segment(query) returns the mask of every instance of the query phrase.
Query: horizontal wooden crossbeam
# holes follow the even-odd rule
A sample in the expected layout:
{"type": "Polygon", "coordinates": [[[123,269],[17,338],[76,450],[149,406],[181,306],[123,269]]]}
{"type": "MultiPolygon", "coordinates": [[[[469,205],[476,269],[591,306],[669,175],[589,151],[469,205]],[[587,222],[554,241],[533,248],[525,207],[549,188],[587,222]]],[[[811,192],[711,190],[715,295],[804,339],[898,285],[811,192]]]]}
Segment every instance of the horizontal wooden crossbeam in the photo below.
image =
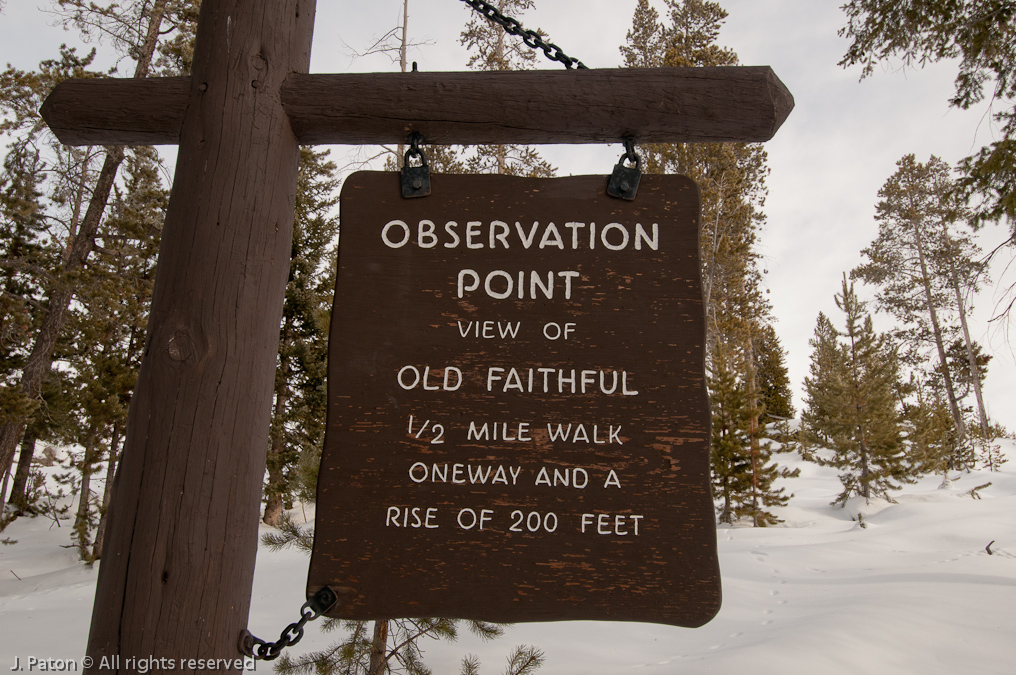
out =
{"type": "MultiPolygon", "coordinates": [[[[403,142],[411,131],[419,131],[428,144],[535,144],[610,143],[632,134],[639,142],[761,142],[772,138],[794,106],[793,96],[768,66],[732,67],[486,72],[327,74],[291,74],[281,88],[281,99],[300,144],[378,144],[403,142]]],[[[193,83],[186,77],[173,78],[68,80],[57,86],[44,103],[41,114],[62,143],[70,145],[104,144],[108,145],[177,144],[193,83]]]]}

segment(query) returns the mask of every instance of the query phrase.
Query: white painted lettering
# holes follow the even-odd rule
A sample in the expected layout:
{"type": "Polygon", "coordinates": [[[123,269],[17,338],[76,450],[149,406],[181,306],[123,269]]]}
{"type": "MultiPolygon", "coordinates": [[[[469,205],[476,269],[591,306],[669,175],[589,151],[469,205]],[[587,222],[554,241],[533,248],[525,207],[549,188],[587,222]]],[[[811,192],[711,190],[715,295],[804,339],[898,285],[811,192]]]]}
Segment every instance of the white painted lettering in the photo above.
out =
{"type": "Polygon", "coordinates": [[[492,471],[492,467],[490,465],[486,466],[486,472],[483,471],[484,467],[476,467],[475,472],[474,471],[473,465],[468,465],[467,468],[469,476],[469,480],[471,484],[476,484],[478,483],[482,485],[486,483],[492,471]]]}
{"type": "Polygon", "coordinates": [[[641,250],[643,241],[654,251],[659,250],[659,235],[657,222],[652,224],[652,237],[650,238],[641,223],[636,223],[635,250],[641,250]]]}
{"type": "Polygon", "coordinates": [[[553,272],[547,272],[547,284],[544,285],[541,275],[534,271],[531,275],[530,286],[530,295],[532,299],[537,299],[537,287],[542,292],[547,299],[552,299],[554,284],[553,272]]]}
{"type": "Polygon", "coordinates": [[[398,376],[398,381],[401,387],[406,390],[410,390],[416,387],[420,380],[420,374],[416,367],[411,365],[407,365],[400,369],[398,376]],[[414,379],[411,384],[407,384],[403,377],[408,373],[411,373],[414,379]]]}
{"type": "Polygon", "coordinates": [[[603,244],[607,249],[615,251],[622,250],[628,246],[629,240],[629,233],[620,223],[610,223],[603,228],[601,232],[600,239],[603,244]],[[608,236],[610,232],[615,230],[621,232],[621,240],[619,244],[614,244],[610,243],[608,236]]]}
{"type": "Polygon", "coordinates": [[[479,286],[480,281],[479,276],[474,270],[468,269],[463,269],[459,271],[457,285],[459,298],[464,297],[465,292],[471,292],[476,290],[479,286]],[[467,284],[464,280],[468,278],[471,280],[467,284]]]}
{"type": "Polygon", "coordinates": [[[438,242],[438,238],[435,233],[436,227],[435,223],[429,220],[421,220],[418,225],[418,236],[417,238],[418,246],[425,249],[434,248],[438,242]]]}
{"type": "Polygon", "coordinates": [[[576,251],[579,247],[579,230],[585,227],[585,223],[575,222],[565,223],[565,227],[572,230],[572,249],[576,251]]]}
{"type": "Polygon", "coordinates": [[[486,422],[478,429],[474,421],[470,421],[469,428],[467,431],[467,440],[489,440],[489,432],[488,425],[486,422]]]}
{"type": "Polygon", "coordinates": [[[638,395],[639,392],[636,390],[628,390],[628,374],[625,370],[622,373],[622,390],[623,395],[627,396],[631,396],[638,395]]]}
{"type": "Polygon", "coordinates": [[[480,509],[479,516],[477,516],[477,512],[470,508],[464,508],[459,511],[457,518],[459,526],[463,529],[468,530],[478,526],[477,530],[484,530],[484,524],[492,520],[493,511],[489,509],[480,509]]]}
{"type": "Polygon", "coordinates": [[[498,299],[504,299],[511,295],[514,288],[514,281],[511,275],[504,271],[500,270],[496,270],[489,273],[486,277],[484,284],[484,289],[488,296],[498,299]],[[502,291],[494,291],[491,281],[498,277],[505,279],[506,290],[502,291]]]}
{"type": "MultiPolygon", "coordinates": [[[[411,236],[409,226],[404,222],[400,220],[393,220],[386,224],[382,230],[381,236],[384,244],[390,248],[400,248],[408,242],[411,236]],[[401,238],[400,240],[393,239],[390,233],[393,227],[397,230],[401,230],[401,238]]],[[[396,237],[400,236],[397,232],[394,236],[396,237]]]]}
{"type": "Polygon", "coordinates": [[[508,224],[502,221],[491,221],[490,227],[489,240],[489,248],[495,249],[495,241],[500,241],[505,249],[510,248],[507,238],[510,232],[508,224]]]}
{"type": "Polygon", "coordinates": [[[540,249],[544,249],[548,246],[553,246],[563,250],[565,248],[563,240],[560,233],[555,224],[552,222],[548,224],[545,230],[539,246],[540,249]]]}
{"type": "Polygon", "coordinates": [[[474,242],[474,239],[481,237],[480,228],[483,222],[477,221],[469,221],[466,225],[466,246],[470,249],[482,249],[483,245],[482,242],[474,242]]]}
{"type": "Polygon", "coordinates": [[[538,222],[534,222],[527,237],[520,222],[515,222],[516,230],[522,242],[524,248],[528,250],[534,241],[539,224],[538,222]]]}
{"type": "Polygon", "coordinates": [[[390,527],[420,529],[436,529],[440,527],[435,521],[438,509],[434,507],[422,508],[424,507],[409,507],[389,506],[386,511],[385,526],[390,527]]]}
{"type": "Polygon", "coordinates": [[[421,462],[416,462],[409,468],[409,477],[416,483],[421,483],[427,480],[428,474],[427,466],[421,462]],[[422,471],[422,474],[419,472],[422,471]]]}
{"type": "Polygon", "coordinates": [[[444,227],[446,233],[452,237],[452,241],[446,242],[443,247],[450,249],[458,247],[461,241],[461,239],[455,230],[458,225],[456,221],[447,221],[444,227]]]}

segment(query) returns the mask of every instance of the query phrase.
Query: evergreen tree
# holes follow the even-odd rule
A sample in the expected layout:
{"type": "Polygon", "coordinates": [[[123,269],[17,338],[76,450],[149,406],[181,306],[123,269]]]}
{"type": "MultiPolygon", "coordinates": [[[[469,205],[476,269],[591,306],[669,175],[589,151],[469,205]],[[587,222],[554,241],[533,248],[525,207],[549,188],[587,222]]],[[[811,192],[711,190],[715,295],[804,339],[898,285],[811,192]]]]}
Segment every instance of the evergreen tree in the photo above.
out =
{"type": "Polygon", "coordinates": [[[720,347],[714,356],[709,381],[712,421],[711,464],[714,497],[722,502],[717,510],[719,522],[732,524],[736,518],[737,499],[751,490],[751,460],[747,437],[749,424],[747,396],[737,380],[736,374],[726,349],[720,347]]]}
{"type": "Polygon", "coordinates": [[[862,79],[872,74],[877,64],[893,57],[900,58],[905,66],[920,65],[944,60],[951,61],[958,70],[951,106],[968,109],[987,99],[1002,104],[991,114],[1000,135],[992,142],[961,162],[962,177],[959,186],[967,195],[979,195],[977,220],[1006,221],[1016,229],[1016,97],[1016,42],[1012,40],[1016,25],[1016,3],[1006,0],[850,0],[842,6],[849,22],[839,33],[851,41],[840,66],[862,65],[862,79]]]}
{"type": "Polygon", "coordinates": [[[762,413],[760,395],[752,389],[753,375],[726,346],[721,344],[717,347],[709,380],[712,414],[711,464],[714,494],[721,502],[717,509],[719,522],[731,524],[743,518],[751,518],[753,526],[762,527],[783,522],[767,509],[786,505],[790,498],[782,487],[775,487],[776,479],[796,476],[800,471],[781,470],[772,459],[771,442],[762,439],[757,422],[762,413]],[[748,376],[741,378],[736,373],[747,369],[748,376]]]}
{"type": "Polygon", "coordinates": [[[100,556],[112,481],[125,432],[128,408],[140,368],[153,285],[156,260],[169,194],[160,177],[161,162],[154,148],[140,145],[127,151],[121,186],[115,186],[107,217],[97,238],[96,250],[77,295],[79,306],[73,308],[69,324],[75,345],[66,360],[74,375],[72,383],[77,424],[65,436],[85,449],[77,468],[81,475],[81,490],[75,525],[76,541],[83,559],[91,562],[100,556]],[[105,488],[102,493],[91,494],[92,477],[105,461],[105,488]]]}
{"type": "MultiPolygon", "coordinates": [[[[14,135],[21,141],[28,139],[51,148],[60,162],[76,168],[77,184],[55,185],[51,194],[54,200],[66,200],[70,207],[62,256],[56,269],[46,280],[44,298],[35,309],[39,315],[29,351],[11,389],[17,390],[17,398],[37,404],[44,380],[50,370],[56,346],[68,319],[71,300],[79,288],[78,282],[95,248],[109,197],[125,154],[122,146],[104,148],[100,169],[94,171],[92,160],[99,160],[92,149],[64,149],[50,136],[38,116],[38,107],[54,85],[68,77],[86,76],[89,57],[80,60],[71,50],[63,49],[60,61],[44,61],[37,72],[27,72],[9,68],[0,77],[0,97],[4,118],[1,130],[14,135]],[[74,189],[61,192],[64,186],[74,189]]],[[[107,40],[121,53],[134,61],[134,77],[148,77],[159,41],[168,39],[175,29],[171,22],[176,14],[167,15],[167,7],[182,5],[182,0],[171,5],[170,0],[133,0],[129,2],[112,2],[105,6],[83,0],[60,0],[54,8],[60,22],[81,31],[84,37],[107,40]]],[[[8,471],[29,422],[29,414],[7,412],[0,421],[0,474],[8,471]]],[[[64,173],[56,170],[53,174],[58,177],[64,173]]]]}
{"type": "MultiPolygon", "coordinates": [[[[60,334],[45,323],[49,295],[60,282],[72,238],[80,227],[84,191],[72,187],[87,180],[91,151],[55,149],[48,143],[37,111],[49,90],[64,78],[88,76],[94,51],[82,58],[72,49],[62,47],[59,59],[43,61],[37,71],[23,71],[9,67],[0,74],[0,131],[12,139],[4,160],[0,207],[2,215],[0,274],[3,280],[0,357],[0,478],[13,473],[12,459],[30,420],[42,404],[42,389],[49,367],[37,345],[44,338],[50,359],[60,334]],[[45,149],[55,150],[56,158],[48,161],[42,154],[45,149]]],[[[0,482],[0,488],[6,489],[6,480],[0,482]]],[[[21,447],[34,448],[34,442],[21,447]]]]}
{"type": "MultiPolygon", "coordinates": [[[[460,36],[460,43],[466,46],[470,53],[468,67],[484,71],[502,71],[531,69],[536,59],[536,53],[517,36],[510,36],[498,25],[482,17],[470,8],[470,19],[460,36]]],[[[555,174],[555,169],[539,155],[538,151],[530,146],[510,145],[480,145],[473,148],[464,161],[467,173],[493,173],[518,176],[551,177],[555,174]]],[[[492,4],[500,13],[520,20],[526,10],[534,9],[536,0],[495,0],[492,4]]]]}
{"type": "Polygon", "coordinates": [[[789,374],[786,362],[786,353],[772,324],[768,323],[762,326],[755,343],[755,352],[758,369],[761,402],[767,418],[789,420],[795,416],[789,374]]]}
{"type": "MultiPolygon", "coordinates": [[[[702,200],[702,222],[700,250],[707,335],[707,366],[711,371],[710,390],[714,417],[722,426],[712,439],[723,446],[713,446],[714,473],[728,481],[724,489],[738,492],[745,486],[755,513],[761,514],[760,497],[771,484],[769,454],[762,439],[764,400],[780,386],[763,378],[777,374],[767,367],[764,375],[760,367],[764,340],[771,310],[761,286],[762,274],[758,266],[757,239],[765,220],[762,210],[766,193],[767,157],[759,144],[647,144],[640,146],[644,170],[650,173],[683,173],[697,182],[702,200]],[[723,389],[730,368],[729,378],[743,389],[743,396],[734,397],[723,389]],[[734,442],[741,442],[750,462],[731,460],[734,442]],[[732,432],[746,413],[742,436],[732,432]],[[745,407],[742,412],[730,409],[736,398],[745,407]],[[744,475],[735,478],[730,471],[743,471],[744,475]]],[[[647,1],[638,2],[622,54],[628,67],[673,67],[734,65],[739,62],[734,51],[715,44],[727,13],[718,3],[705,0],[667,0],[666,22],[647,1]]],[[[731,517],[733,497],[730,506],[721,507],[721,519],[731,517]]]]}
{"type": "Polygon", "coordinates": [[[877,495],[890,499],[889,491],[899,488],[901,483],[912,482],[914,470],[907,464],[901,443],[900,416],[897,394],[900,387],[898,358],[887,337],[875,333],[870,315],[865,313],[865,304],[857,298],[853,287],[844,274],[841,293],[836,295],[836,303],[845,315],[845,330],[839,332],[823,314],[819,314],[814,337],[810,374],[805,380],[805,410],[802,417],[807,429],[828,444],[833,453],[832,459],[817,458],[818,463],[839,468],[843,490],[835,501],[844,503],[854,494],[868,499],[877,495]]]}
{"type": "MultiPolygon", "coordinates": [[[[897,163],[897,170],[881,189],[876,211],[880,234],[862,253],[868,260],[853,271],[852,276],[878,286],[877,306],[899,320],[902,327],[895,332],[897,339],[906,346],[905,359],[911,367],[920,368],[926,360],[926,351],[931,348],[937,356],[937,366],[929,370],[941,376],[944,395],[951,413],[958,443],[962,446],[966,428],[946,348],[953,335],[960,335],[972,351],[966,320],[965,289],[975,288],[982,266],[975,261],[978,250],[969,239],[954,236],[951,226],[966,215],[966,209],[956,201],[948,165],[933,156],[926,164],[917,163],[913,155],[907,155],[897,163]],[[950,316],[959,317],[959,326],[948,321],[950,316]]],[[[978,403],[986,426],[982,400],[978,394],[978,403]]],[[[968,357],[968,367],[977,370],[976,357],[972,363],[968,357]]]]}
{"type": "Polygon", "coordinates": [[[915,470],[921,473],[942,473],[944,482],[948,479],[948,474],[956,445],[955,430],[948,407],[937,390],[912,376],[911,381],[907,388],[913,395],[915,399],[913,404],[904,407],[903,423],[906,430],[906,442],[908,461],[915,470]]]}
{"type": "Polygon", "coordinates": [[[328,152],[302,146],[298,176],[291,262],[283,310],[272,422],[267,460],[268,480],[264,495],[266,503],[263,519],[266,524],[276,525],[283,509],[290,508],[301,487],[299,471],[301,457],[308,455],[319,457],[323,441],[327,402],[326,388],[328,335],[334,286],[337,249],[335,245],[339,229],[339,219],[333,212],[338,200],[335,193],[339,180],[335,177],[336,165],[328,159],[328,152]]]}
{"type": "MultiPolygon", "coordinates": [[[[982,386],[988,372],[988,365],[993,358],[992,355],[984,353],[983,348],[976,342],[972,342],[971,346],[974,356],[975,369],[971,369],[967,346],[964,340],[958,339],[951,343],[946,352],[949,368],[956,386],[958,400],[965,400],[978,385],[982,386]]],[[[941,370],[940,364],[935,370],[941,370]]]]}
{"type": "Polygon", "coordinates": [[[49,243],[47,216],[42,198],[45,167],[38,150],[25,143],[14,143],[4,160],[4,172],[0,179],[0,420],[4,421],[31,414],[37,404],[17,389],[15,375],[23,366],[30,347],[30,338],[37,325],[37,313],[35,309],[43,299],[43,282],[50,273],[48,266],[56,254],[49,243]]]}
{"type": "Polygon", "coordinates": [[[658,12],[647,0],[638,0],[633,18],[632,27],[626,34],[626,44],[620,48],[624,61],[624,66],[629,68],[644,67],[658,68],[663,65],[662,61],[665,50],[663,43],[664,38],[658,12]]]}

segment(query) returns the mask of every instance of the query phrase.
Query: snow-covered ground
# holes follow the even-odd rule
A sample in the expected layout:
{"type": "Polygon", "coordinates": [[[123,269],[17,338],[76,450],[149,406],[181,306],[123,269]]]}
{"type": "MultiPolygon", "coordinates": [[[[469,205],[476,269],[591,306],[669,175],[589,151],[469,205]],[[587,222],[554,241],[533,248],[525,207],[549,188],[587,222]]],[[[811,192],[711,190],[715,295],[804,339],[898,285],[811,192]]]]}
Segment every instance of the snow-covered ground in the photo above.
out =
{"type": "MultiPolygon", "coordinates": [[[[835,471],[803,461],[794,455],[779,455],[781,463],[801,467],[801,477],[785,482],[796,497],[779,514],[786,522],[775,528],[721,527],[718,539],[725,602],[717,618],[697,630],[648,624],[589,622],[518,624],[503,639],[487,644],[465,637],[456,643],[424,643],[427,662],[438,674],[457,674],[460,658],[470,652],[479,655],[483,673],[500,674],[506,656],[515,644],[535,644],[547,654],[541,673],[559,675],[599,673],[680,674],[718,673],[855,675],[859,673],[900,674],[1012,673],[1016,665],[1016,444],[1005,442],[1006,455],[1015,459],[999,472],[960,474],[944,489],[940,477],[929,477],[895,495],[897,502],[851,500],[845,508],[828,504],[840,490],[835,471]],[[975,500],[968,491],[990,481],[975,500]]],[[[69,545],[70,526],[51,527],[52,521],[40,518],[16,520],[0,537],[17,544],[0,544],[0,672],[32,657],[80,659],[86,640],[96,571],[79,563],[69,545]]],[[[270,552],[262,548],[258,557],[250,630],[269,641],[298,616],[306,579],[307,556],[294,550],[270,552]]],[[[295,653],[325,646],[335,638],[312,623],[295,653]]],[[[257,671],[270,672],[268,665],[258,663],[257,671]]]]}

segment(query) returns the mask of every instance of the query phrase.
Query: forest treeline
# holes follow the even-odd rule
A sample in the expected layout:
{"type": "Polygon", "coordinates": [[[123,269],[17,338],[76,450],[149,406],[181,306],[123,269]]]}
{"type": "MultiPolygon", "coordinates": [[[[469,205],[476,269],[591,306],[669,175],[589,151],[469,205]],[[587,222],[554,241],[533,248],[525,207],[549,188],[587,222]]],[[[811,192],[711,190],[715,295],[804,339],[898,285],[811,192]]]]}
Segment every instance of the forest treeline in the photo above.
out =
{"type": "MultiPolygon", "coordinates": [[[[707,376],[712,408],[713,486],[719,522],[749,521],[758,527],[777,522],[775,508],[789,499],[775,449],[795,448],[843,470],[844,498],[882,494],[922,473],[998,466],[1002,460],[993,441],[1003,430],[988,420],[982,387],[991,358],[972,337],[968,321],[976,293],[987,284],[986,257],[976,244],[975,229],[985,221],[945,161],[904,156],[878,195],[878,236],[861,254],[864,262],[846,274],[836,301],[843,317],[818,316],[800,427],[788,423],[795,417],[786,359],[765,287],[759,241],[764,236],[767,158],[761,144],[651,144],[638,147],[645,172],[689,174],[700,186],[703,204],[700,253],[707,332],[707,376]],[[862,281],[874,293],[874,310],[892,319],[893,330],[878,335],[853,282],[862,281]]],[[[9,67],[0,75],[5,145],[0,191],[0,470],[4,477],[5,519],[47,510],[55,503],[34,464],[53,458],[37,449],[55,445],[75,448],[64,476],[66,493],[77,496],[73,528],[84,559],[96,559],[101,551],[102,521],[125,432],[126,412],[144,349],[145,329],[162,223],[168,199],[167,171],[155,149],[60,146],[37,114],[41,103],[55,84],[69,77],[162,76],[188,73],[199,3],[194,0],[140,0],[103,6],[78,0],[62,0],[53,8],[58,22],[115,49],[120,66],[116,73],[93,70],[96,54],[65,48],[30,72],[9,67]]],[[[266,435],[267,466],[263,520],[271,525],[299,500],[311,500],[324,429],[327,338],[339,228],[336,206],[341,175],[326,150],[301,150],[291,270],[284,305],[271,426],[266,435]]],[[[702,0],[667,0],[663,17],[648,0],[639,0],[621,54],[626,68],[737,65],[737,53],[716,43],[726,13],[719,3],[702,0]]],[[[556,171],[532,146],[429,147],[431,165],[437,171],[552,176],[556,171]]],[[[460,35],[474,69],[500,71],[533,67],[536,52],[473,14],[460,35]]],[[[407,32],[394,29],[374,50],[387,51],[406,70],[407,32]]],[[[535,5],[532,0],[503,0],[500,10],[520,16],[535,5]]],[[[405,148],[382,148],[389,169],[399,169],[405,148]]]]}
{"type": "MultiPolygon", "coordinates": [[[[853,496],[891,498],[893,489],[922,475],[1001,466],[996,439],[1006,432],[988,417],[982,387],[991,358],[972,336],[969,320],[976,292],[989,285],[986,254],[976,245],[976,229],[1009,216],[1010,204],[990,170],[994,161],[1004,174],[1010,146],[987,148],[955,169],[938,158],[903,157],[877,196],[877,235],[854,270],[844,270],[835,316],[818,315],[799,425],[778,326],[767,294],[760,242],[765,234],[768,163],[762,144],[652,144],[638,146],[644,172],[687,174],[698,183],[702,198],[700,253],[706,326],[707,381],[712,411],[712,480],[718,523],[771,526],[791,496],[779,452],[793,450],[841,472],[841,503],[853,496]],[[874,329],[873,310],[894,328],[882,334],[874,329]],[[864,283],[874,300],[863,302],[854,287],[864,283]]],[[[67,520],[83,561],[99,559],[110,490],[124,441],[127,410],[142,358],[160,236],[168,201],[167,166],[152,147],[66,147],[55,139],[37,113],[55,84],[72,77],[182,75],[189,71],[199,0],[134,0],[112,3],[60,0],[51,8],[56,22],[114,51],[116,71],[95,69],[96,54],[65,47],[31,71],[8,66],[0,75],[0,132],[5,142],[0,188],[0,477],[3,527],[17,517],[36,516],[67,520]],[[59,489],[46,482],[38,466],[62,462],[59,489]],[[54,455],[54,447],[70,448],[69,459],[54,455]]],[[[281,527],[280,545],[304,535],[284,514],[300,502],[312,501],[324,432],[327,343],[340,223],[335,209],[342,174],[325,150],[301,149],[290,275],[285,297],[270,428],[265,430],[266,470],[263,521],[281,527]]],[[[621,55],[623,67],[737,66],[737,53],[717,43],[726,12],[717,1],[683,0],[638,1],[621,55]]],[[[532,146],[427,147],[432,170],[456,173],[482,172],[549,177],[557,172],[532,146]]],[[[470,54],[467,66],[481,71],[533,68],[536,53],[488,22],[470,13],[459,38],[470,54]]],[[[853,44],[844,64],[877,62],[902,42],[875,21],[879,6],[846,5],[853,44]]],[[[368,672],[380,672],[379,632],[453,634],[455,625],[394,624],[356,627],[340,646],[368,672]]],[[[409,0],[402,0],[402,23],[371,49],[388,53],[407,70],[409,0]]],[[[494,4],[505,14],[520,17],[535,7],[535,0],[502,0],[494,4]]],[[[519,675],[539,667],[538,650],[517,651],[519,675]]],[[[388,169],[400,168],[405,147],[380,149],[388,169]]],[[[491,637],[498,628],[473,622],[469,628],[491,637]]],[[[915,61],[926,44],[904,43],[915,61]]],[[[400,655],[410,673],[418,654],[400,655]]],[[[981,69],[981,83],[1000,76],[981,69]]],[[[463,672],[476,672],[477,663],[463,663],[463,672]]]]}
{"type": "MultiPolygon", "coordinates": [[[[862,263],[842,273],[836,316],[818,315],[800,424],[796,424],[785,357],[766,290],[760,243],[766,229],[767,151],[758,143],[640,144],[643,171],[687,174],[698,183],[702,198],[700,253],[706,332],[707,381],[712,413],[711,464],[717,523],[763,527],[779,523],[778,506],[788,503],[792,474],[779,465],[779,452],[792,450],[839,471],[843,503],[852,496],[892,498],[892,490],[921,476],[999,467],[1004,460],[996,439],[1007,432],[989,418],[982,388],[992,358],[971,336],[969,318],[977,291],[990,285],[986,254],[976,246],[976,229],[1009,216],[1007,197],[976,199],[978,186],[996,190],[990,163],[1007,161],[1006,147],[987,148],[955,170],[938,158],[902,157],[877,196],[878,237],[861,252],[862,263]],[[873,310],[894,327],[884,333],[874,329],[873,310]],[[860,281],[874,299],[865,303],[854,287],[860,281]]],[[[153,147],[61,146],[38,115],[52,86],[69,77],[164,76],[189,72],[199,0],[135,0],[113,3],[59,0],[52,9],[57,22],[115,51],[116,71],[96,69],[97,53],[64,48],[31,71],[7,66],[0,75],[0,131],[5,141],[0,188],[0,473],[1,529],[16,517],[36,515],[67,521],[83,561],[101,557],[106,513],[124,440],[128,406],[145,348],[145,332],[158,248],[169,197],[168,169],[153,147]],[[40,465],[62,463],[58,489],[45,480],[40,465]],[[54,455],[53,446],[70,448],[68,457],[54,455]]],[[[338,240],[337,192],[342,176],[326,150],[301,149],[291,270],[283,308],[270,428],[265,430],[264,522],[279,527],[278,546],[307,536],[284,515],[299,502],[312,501],[324,433],[327,344],[338,240]]],[[[624,67],[737,66],[738,55],[716,43],[726,11],[708,0],[666,0],[660,3],[638,0],[621,57],[624,67]]],[[[378,655],[377,646],[397,637],[410,647],[422,634],[453,636],[456,623],[413,621],[355,625],[335,650],[372,673],[394,658],[410,673],[420,657],[411,650],[378,655]]],[[[557,170],[531,146],[427,147],[435,171],[551,177],[557,170]]],[[[507,70],[533,67],[534,52],[493,24],[470,13],[460,35],[471,69],[507,70]]],[[[880,44],[859,7],[849,18],[854,45],[844,63],[883,58],[892,44],[880,44]]],[[[406,70],[408,0],[402,0],[402,23],[372,49],[387,52],[406,70]]],[[[537,650],[519,647],[510,673],[530,673],[543,661],[537,650]]],[[[520,16],[534,7],[534,0],[503,0],[495,4],[506,14],[520,16]]],[[[378,156],[392,171],[400,168],[405,147],[382,147],[378,156]]],[[[489,637],[499,633],[499,627],[472,621],[467,627],[489,637]]],[[[467,662],[462,672],[477,672],[479,664],[467,662]]]]}

